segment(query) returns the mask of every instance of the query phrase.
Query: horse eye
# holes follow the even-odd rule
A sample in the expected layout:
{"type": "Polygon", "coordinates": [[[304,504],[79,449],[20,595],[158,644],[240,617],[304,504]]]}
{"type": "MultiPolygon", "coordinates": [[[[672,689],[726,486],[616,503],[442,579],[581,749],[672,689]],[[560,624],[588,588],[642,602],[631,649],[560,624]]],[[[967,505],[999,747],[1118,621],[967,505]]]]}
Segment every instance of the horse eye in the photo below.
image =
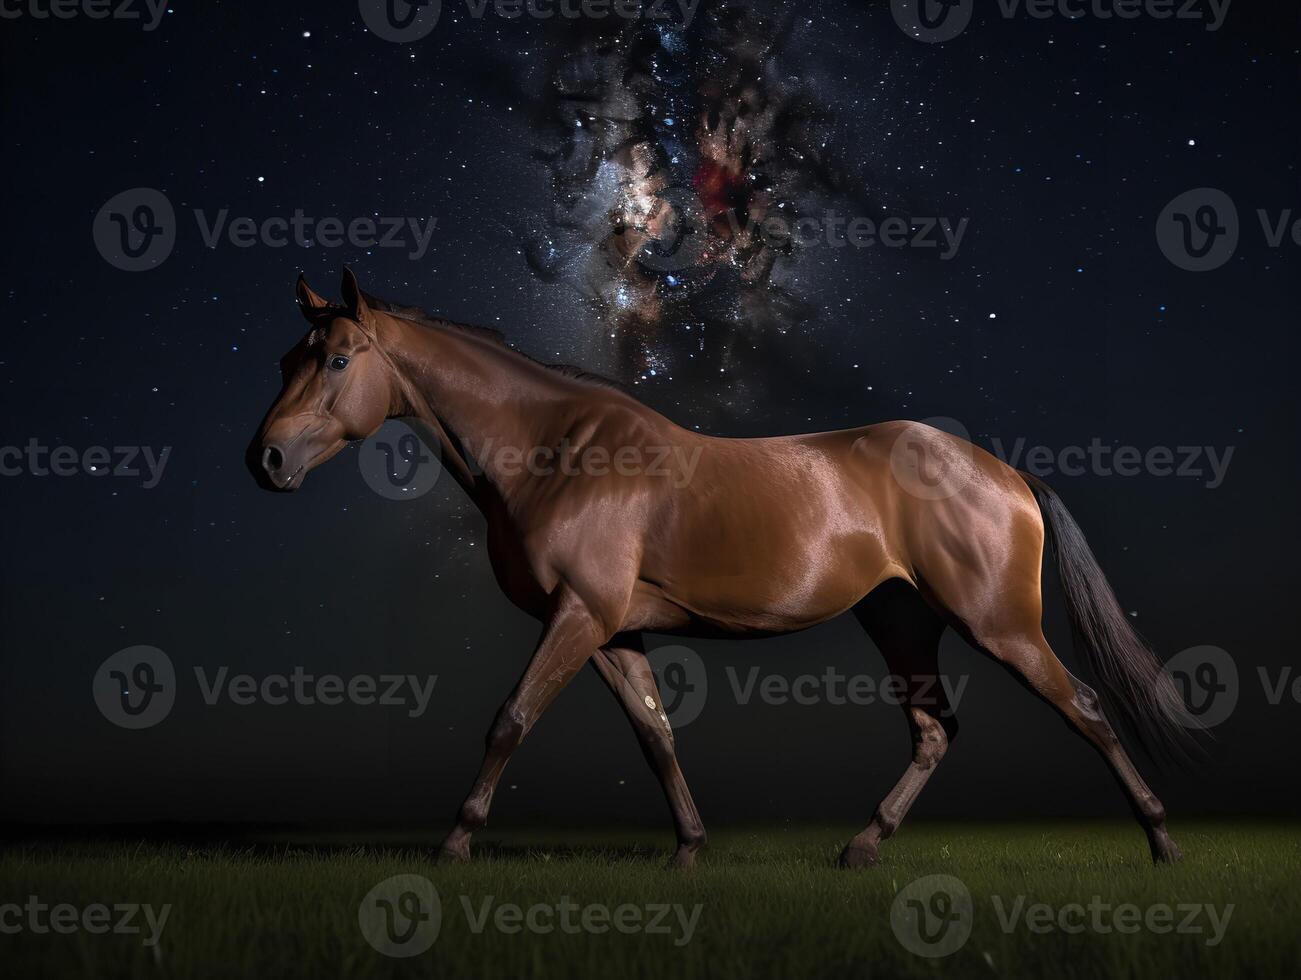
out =
{"type": "Polygon", "coordinates": [[[328,365],[331,370],[338,371],[344,370],[349,365],[349,357],[342,355],[334,355],[328,360],[328,365]]]}

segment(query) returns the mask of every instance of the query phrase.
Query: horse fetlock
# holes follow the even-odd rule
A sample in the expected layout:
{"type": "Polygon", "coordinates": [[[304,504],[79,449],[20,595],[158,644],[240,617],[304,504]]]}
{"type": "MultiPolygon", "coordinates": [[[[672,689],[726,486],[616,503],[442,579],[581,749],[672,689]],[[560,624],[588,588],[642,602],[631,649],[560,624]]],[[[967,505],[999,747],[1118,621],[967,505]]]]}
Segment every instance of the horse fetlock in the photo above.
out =
{"type": "Polygon", "coordinates": [[[679,846],[683,848],[687,848],[694,851],[706,846],[708,842],[707,834],[702,825],[686,830],[679,838],[679,846]]]}
{"type": "Polygon", "coordinates": [[[499,752],[511,752],[522,742],[526,729],[522,720],[512,712],[502,712],[495,721],[486,738],[486,745],[489,750],[499,752]]]}
{"type": "Polygon", "coordinates": [[[1151,826],[1154,833],[1165,833],[1164,825],[1167,815],[1164,806],[1158,798],[1149,791],[1146,795],[1138,797],[1137,802],[1145,818],[1151,826]]]}
{"type": "Polygon", "coordinates": [[[441,845],[438,859],[440,863],[465,863],[470,861],[470,835],[459,827],[451,832],[441,845]]]}

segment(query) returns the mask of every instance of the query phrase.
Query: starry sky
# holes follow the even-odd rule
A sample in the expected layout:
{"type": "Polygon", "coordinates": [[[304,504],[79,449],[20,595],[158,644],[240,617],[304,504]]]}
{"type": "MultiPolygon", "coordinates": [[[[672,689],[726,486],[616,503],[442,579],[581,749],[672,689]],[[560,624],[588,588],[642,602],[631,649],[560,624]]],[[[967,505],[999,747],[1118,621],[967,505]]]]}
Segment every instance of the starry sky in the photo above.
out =
{"type": "MultiPolygon", "coordinates": [[[[258,491],[243,465],[243,450],[278,388],[277,360],[304,331],[292,297],[298,271],[331,297],[346,263],[371,293],[501,331],[524,352],[609,373],[678,423],[732,437],[810,431],[898,418],[952,419],[981,446],[1210,447],[1232,461],[1215,487],[1210,475],[1051,474],[1139,628],[1164,656],[1207,644],[1229,651],[1240,671],[1240,703],[1196,765],[1153,776],[1171,812],[1276,814],[1296,805],[1296,699],[1270,704],[1261,679],[1292,667],[1297,485],[1297,242],[1271,246],[1259,220],[1299,216],[1296,15],[1238,0],[1217,32],[1186,22],[1004,18],[983,2],[960,38],[928,45],[906,36],[883,1],[758,2],[742,16],[704,0],[691,25],[669,29],[473,16],[449,0],[430,34],[408,45],[376,37],[353,4],[286,2],[175,4],[152,31],[126,20],[12,18],[0,29],[0,104],[5,134],[4,294],[9,340],[0,350],[6,446],[170,448],[160,478],[22,472],[1,477],[0,820],[365,822],[440,827],[449,822],[478,765],[484,730],[528,658],[537,626],[498,594],[483,553],[483,522],[447,478],[418,501],[389,501],[368,489],[351,448],[286,497],[258,491]],[[233,673],[437,674],[429,710],[418,719],[386,706],[204,705],[193,668],[233,673]],[[745,213],[966,221],[960,249],[744,242],[713,218],[742,198],[745,213]],[[145,732],[114,728],[94,707],[91,679],[107,656],[138,643],[165,650],[183,679],[171,716],[145,732]],[[204,241],[214,223],[293,216],[436,220],[426,249],[204,241]],[[611,262],[630,234],[610,208],[639,194],[688,189],[703,203],[704,252],[686,268],[611,262]],[[1175,196],[1205,186],[1226,191],[1243,217],[1240,245],[1223,268],[1191,274],[1164,258],[1153,228],[1175,196]],[[104,203],[136,187],[161,191],[175,211],[175,249],[147,272],[114,268],[92,234],[104,203]],[[693,120],[719,115],[725,131],[742,103],[759,108],[750,155],[700,134],[693,120]]],[[[679,733],[679,756],[706,822],[812,820],[861,824],[907,763],[907,731],[893,706],[737,704],[727,672],[884,674],[881,658],[849,620],[755,643],[691,642],[710,668],[707,710],[679,733]]],[[[1007,676],[947,636],[942,667],[969,678],[959,742],[915,809],[920,816],[1121,815],[1126,810],[1099,760],[1007,676]]],[[[512,761],[494,809],[494,824],[638,821],[668,829],[663,802],[618,708],[594,676],[580,676],[512,761]]],[[[1046,629],[1071,670],[1085,676],[1052,584],[1046,629]]]]}

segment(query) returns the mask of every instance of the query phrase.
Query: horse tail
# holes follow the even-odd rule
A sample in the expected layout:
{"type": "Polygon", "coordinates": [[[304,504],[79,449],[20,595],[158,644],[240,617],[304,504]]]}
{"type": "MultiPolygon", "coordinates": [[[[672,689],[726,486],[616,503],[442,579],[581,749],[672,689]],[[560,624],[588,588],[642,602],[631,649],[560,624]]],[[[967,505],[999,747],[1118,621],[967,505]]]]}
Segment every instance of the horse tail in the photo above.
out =
{"type": "Polygon", "coordinates": [[[1152,755],[1160,751],[1182,757],[1192,737],[1185,723],[1189,716],[1172,679],[1161,662],[1130,623],[1078,525],[1056,493],[1042,481],[1029,473],[1019,472],[1037,500],[1050,537],[1071,620],[1084,645],[1090,663],[1122,713],[1126,726],[1152,755]]]}

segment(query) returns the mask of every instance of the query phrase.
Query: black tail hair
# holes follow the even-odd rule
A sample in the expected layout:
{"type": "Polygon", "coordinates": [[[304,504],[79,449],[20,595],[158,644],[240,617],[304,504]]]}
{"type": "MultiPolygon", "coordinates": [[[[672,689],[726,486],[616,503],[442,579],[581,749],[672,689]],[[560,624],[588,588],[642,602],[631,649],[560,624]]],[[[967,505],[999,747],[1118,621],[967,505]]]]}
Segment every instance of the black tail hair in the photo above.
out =
{"type": "Polygon", "coordinates": [[[1036,476],[1020,472],[1038,501],[1052,544],[1070,618],[1103,685],[1123,714],[1123,723],[1151,755],[1185,759],[1193,737],[1186,723],[1190,717],[1174,682],[1126,616],[1079,527],[1055,492],[1036,476]]]}

